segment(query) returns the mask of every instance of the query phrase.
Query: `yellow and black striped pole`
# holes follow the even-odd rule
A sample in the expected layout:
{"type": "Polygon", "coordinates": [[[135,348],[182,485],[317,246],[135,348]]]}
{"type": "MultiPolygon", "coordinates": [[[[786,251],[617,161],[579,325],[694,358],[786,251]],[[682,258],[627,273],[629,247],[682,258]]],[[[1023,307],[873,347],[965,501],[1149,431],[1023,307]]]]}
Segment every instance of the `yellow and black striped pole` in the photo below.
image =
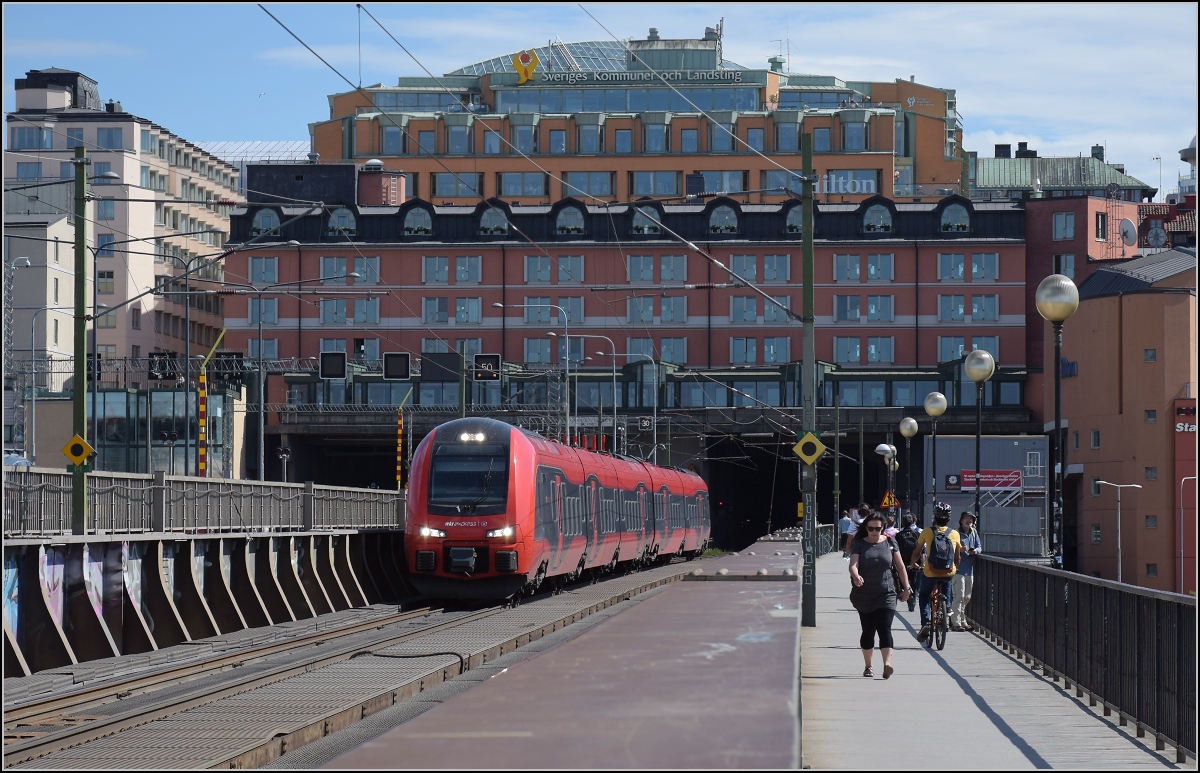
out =
{"type": "Polygon", "coordinates": [[[206,375],[206,367],[221,342],[226,331],[222,329],[212,347],[200,366],[197,408],[198,414],[197,463],[197,476],[202,477],[208,477],[207,466],[207,413],[208,393],[206,375]]]}
{"type": "Polygon", "coordinates": [[[403,453],[404,426],[403,415],[403,410],[402,406],[398,408],[397,421],[396,471],[396,476],[397,490],[402,490],[404,486],[403,453]]]}

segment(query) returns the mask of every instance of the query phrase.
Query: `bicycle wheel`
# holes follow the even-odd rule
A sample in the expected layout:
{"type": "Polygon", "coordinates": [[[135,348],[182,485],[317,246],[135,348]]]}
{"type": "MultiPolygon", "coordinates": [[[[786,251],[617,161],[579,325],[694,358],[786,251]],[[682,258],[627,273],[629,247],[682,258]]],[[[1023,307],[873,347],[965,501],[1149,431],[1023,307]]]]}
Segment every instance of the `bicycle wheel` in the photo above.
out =
{"type": "Polygon", "coordinates": [[[931,648],[934,643],[934,633],[936,629],[935,623],[937,618],[937,614],[939,606],[937,589],[936,591],[936,587],[931,595],[930,618],[930,632],[923,642],[924,648],[931,648]]]}
{"type": "Polygon", "coordinates": [[[939,603],[937,613],[934,619],[934,627],[930,639],[936,638],[936,646],[939,651],[943,650],[945,646],[947,632],[949,628],[948,617],[946,606],[939,597],[939,603]]]}

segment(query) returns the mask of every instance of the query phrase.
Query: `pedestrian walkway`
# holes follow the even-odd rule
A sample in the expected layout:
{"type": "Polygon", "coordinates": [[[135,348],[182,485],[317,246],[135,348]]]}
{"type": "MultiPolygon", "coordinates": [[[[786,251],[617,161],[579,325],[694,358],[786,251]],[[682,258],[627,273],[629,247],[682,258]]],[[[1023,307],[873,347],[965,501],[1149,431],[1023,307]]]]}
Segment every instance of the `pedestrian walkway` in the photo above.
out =
{"type": "Polygon", "coordinates": [[[850,585],[847,563],[836,552],[817,560],[817,628],[802,628],[803,763],[815,769],[841,768],[871,770],[933,766],[987,769],[1074,768],[1105,769],[1196,769],[1194,759],[1184,766],[1174,764],[1174,751],[1156,752],[1134,737],[1131,728],[1121,728],[976,634],[950,632],[944,651],[928,650],[916,641],[920,613],[901,604],[893,627],[895,675],[884,682],[879,651],[874,652],[874,679],[862,677],[863,663],[858,643],[861,630],[857,614],[848,600],[850,585]]]}

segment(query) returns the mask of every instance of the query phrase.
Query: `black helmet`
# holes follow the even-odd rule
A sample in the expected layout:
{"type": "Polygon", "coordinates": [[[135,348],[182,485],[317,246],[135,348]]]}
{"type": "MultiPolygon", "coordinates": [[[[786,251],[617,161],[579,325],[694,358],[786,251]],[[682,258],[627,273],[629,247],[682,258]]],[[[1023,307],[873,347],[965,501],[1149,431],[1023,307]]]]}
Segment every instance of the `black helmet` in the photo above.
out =
{"type": "Polygon", "coordinates": [[[949,523],[952,513],[952,508],[948,503],[938,502],[933,505],[933,519],[935,523],[944,525],[949,523]]]}

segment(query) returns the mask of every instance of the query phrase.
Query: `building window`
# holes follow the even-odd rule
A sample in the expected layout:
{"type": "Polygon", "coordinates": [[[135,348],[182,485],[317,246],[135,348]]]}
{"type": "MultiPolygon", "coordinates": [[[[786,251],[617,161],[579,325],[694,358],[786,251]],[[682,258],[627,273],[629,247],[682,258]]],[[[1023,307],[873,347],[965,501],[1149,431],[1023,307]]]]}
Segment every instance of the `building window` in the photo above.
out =
{"type": "Polygon", "coordinates": [[[635,207],[633,218],[633,233],[638,234],[659,234],[661,231],[659,224],[659,219],[657,211],[650,207],[635,207]]]}
{"type": "Polygon", "coordinates": [[[841,364],[856,364],[860,362],[860,339],[857,337],[834,337],[834,362],[841,364]]]}
{"type": "Polygon", "coordinates": [[[775,337],[764,337],[763,344],[764,363],[785,363],[790,360],[789,345],[790,341],[787,336],[779,336],[775,337]]]}
{"type": "Polygon", "coordinates": [[[1146,467],[1144,471],[1144,479],[1149,481],[1153,481],[1157,480],[1157,467],[1146,467]]]}
{"type": "Polygon", "coordinates": [[[100,310],[94,318],[96,327],[103,329],[116,327],[116,313],[105,310],[100,310]]]}
{"type": "Polygon", "coordinates": [[[680,148],[679,152],[685,154],[694,154],[698,152],[698,130],[694,129],[682,129],[680,133],[680,148]]]}
{"type": "Polygon", "coordinates": [[[375,284],[380,281],[379,270],[379,257],[358,256],[354,258],[354,271],[360,276],[354,280],[356,285],[369,284],[375,284]]]}
{"type": "Polygon", "coordinates": [[[705,191],[711,193],[722,192],[727,193],[742,192],[745,188],[746,171],[703,171],[699,173],[704,177],[705,191]]]}
{"type": "Polygon", "coordinates": [[[894,297],[890,295],[878,295],[874,296],[868,296],[868,321],[875,322],[890,322],[894,321],[894,297]]]}
{"type": "Polygon", "coordinates": [[[461,324],[465,323],[474,324],[481,322],[481,316],[482,298],[459,298],[455,300],[455,322],[461,324]]]}
{"type": "Polygon", "coordinates": [[[817,128],[813,130],[812,139],[814,152],[830,152],[830,128],[817,128]]]}
{"type": "Polygon", "coordinates": [[[866,123],[862,122],[847,122],[842,124],[842,146],[843,150],[852,151],[861,151],[867,149],[867,138],[866,123]]]}
{"type": "Polygon", "coordinates": [[[835,281],[852,281],[857,282],[860,278],[860,255],[840,255],[834,254],[834,275],[835,281]]]}
{"type": "Polygon", "coordinates": [[[876,204],[869,206],[863,218],[863,230],[892,230],[892,211],[881,204],[876,204]]]}
{"type": "Polygon", "coordinates": [[[549,153],[561,155],[566,153],[566,149],[565,130],[550,130],[549,135],[549,153]]]}
{"type": "Polygon", "coordinates": [[[59,320],[54,318],[53,323],[53,327],[52,342],[55,346],[59,344],[59,320]]]}
{"type": "Polygon", "coordinates": [[[564,181],[564,196],[612,196],[612,173],[606,172],[566,172],[563,177],[564,181]]]}
{"type": "Polygon", "coordinates": [[[354,322],[357,324],[379,324],[380,320],[380,299],[376,297],[361,299],[354,299],[353,310],[354,308],[354,322]]]}
{"type": "Polygon", "coordinates": [[[732,149],[732,134],[734,127],[732,124],[713,123],[709,125],[709,152],[730,152],[732,149]]]}
{"type": "Polygon", "coordinates": [[[964,296],[960,295],[938,295],[938,319],[942,322],[951,322],[956,321],[960,322],[964,320],[964,296]]]}
{"type": "Polygon", "coordinates": [[[972,255],[972,281],[979,281],[994,280],[998,279],[998,253],[976,253],[972,255]]]}
{"type": "Polygon", "coordinates": [[[1073,431],[1072,436],[1072,450],[1077,451],[1079,450],[1079,431],[1073,431]]]}
{"type": "Polygon", "coordinates": [[[1101,540],[1101,527],[1097,524],[1093,524],[1091,530],[1091,540],[1092,544],[1100,544],[1101,540]]]}
{"type": "Polygon", "coordinates": [[[676,195],[678,188],[678,173],[671,171],[640,171],[631,173],[632,183],[632,194],[640,196],[661,196],[676,195]]]}
{"type": "Polygon", "coordinates": [[[42,166],[40,162],[19,162],[16,164],[17,170],[17,180],[37,180],[41,178],[42,174],[42,166]]]}
{"type": "Polygon", "coordinates": [[[549,256],[525,256],[525,281],[528,283],[547,283],[551,281],[550,260],[549,256]]]}
{"type": "Polygon", "coordinates": [[[1150,529],[1157,528],[1157,515],[1145,515],[1145,528],[1150,529]]]}
{"type": "Polygon", "coordinates": [[[646,124],[643,128],[644,153],[663,153],[668,152],[668,138],[669,136],[668,125],[664,124],[646,124]]]}
{"type": "Polygon", "coordinates": [[[1144,362],[1156,362],[1156,349],[1144,349],[1144,362]]]}
{"type": "Polygon", "coordinates": [[[115,201],[111,199],[96,199],[96,216],[97,220],[111,220],[115,219],[115,201]]]}
{"type": "Polygon", "coordinates": [[[536,126],[524,125],[526,126],[513,126],[511,129],[512,141],[515,151],[522,154],[532,154],[538,152],[538,134],[536,126]]]}
{"type": "Polygon", "coordinates": [[[423,312],[422,317],[424,323],[444,323],[448,321],[448,298],[422,298],[422,305],[423,312]]]}
{"type": "Polygon", "coordinates": [[[1059,212],[1053,214],[1053,240],[1074,240],[1074,212],[1059,212]]]}
{"type": "Polygon", "coordinates": [[[411,209],[405,216],[404,225],[404,230],[406,234],[431,234],[432,230],[432,220],[428,211],[419,207],[411,209]]]}
{"type": "Polygon", "coordinates": [[[764,308],[763,321],[768,323],[773,322],[787,322],[789,319],[786,309],[790,309],[790,296],[771,296],[775,303],[768,301],[764,302],[764,308]]]}
{"type": "Polygon", "coordinates": [[[1148,563],[1145,565],[1146,569],[1146,577],[1158,577],[1158,563],[1148,563]]]}
{"type": "Polygon", "coordinates": [[[867,265],[868,281],[890,281],[894,280],[894,255],[890,254],[867,255],[867,265]]]}
{"type": "Polygon", "coordinates": [[[747,130],[746,143],[750,150],[761,152],[764,150],[764,130],[761,128],[751,128],[747,130]]]}
{"type": "Polygon", "coordinates": [[[99,271],[96,273],[97,291],[98,294],[113,294],[115,291],[115,271],[99,271]]]}
{"type": "Polygon", "coordinates": [[[434,196],[446,196],[469,197],[477,196],[480,185],[479,181],[480,175],[465,173],[460,174],[446,173],[435,173],[434,178],[434,196]]]}
{"type": "Polygon", "coordinates": [[[662,322],[682,323],[687,321],[686,308],[686,297],[681,296],[677,297],[663,297],[661,301],[661,313],[660,317],[662,322]]]}
{"type": "Polygon", "coordinates": [[[1095,239],[1101,241],[1107,241],[1108,231],[1107,213],[1098,211],[1095,215],[1095,239]]]}
{"type": "Polygon", "coordinates": [[[860,318],[860,296],[843,296],[839,295],[834,297],[834,321],[841,322],[857,322],[860,318]]]}
{"type": "Polygon", "coordinates": [[[747,322],[754,323],[757,319],[757,298],[753,296],[733,296],[730,300],[730,318],[731,322],[747,322]]]}
{"type": "Polygon", "coordinates": [[[559,211],[556,221],[556,230],[558,234],[584,234],[584,217],[582,213],[578,208],[568,206],[559,211]]]}
{"type": "Polygon", "coordinates": [[[448,257],[440,256],[424,256],[422,263],[422,282],[429,284],[443,284],[448,282],[448,257]]]}
{"type": "Polygon", "coordinates": [[[730,361],[732,365],[751,365],[756,363],[756,338],[734,337],[730,338],[730,361]]]}
{"type": "Polygon", "coordinates": [[[798,124],[792,123],[779,123],[775,125],[775,148],[776,152],[797,152],[799,149],[798,136],[799,138],[798,124]]]}
{"type": "Polygon", "coordinates": [[[455,280],[456,284],[477,283],[481,281],[481,256],[458,256],[455,260],[455,280]]]}
{"type": "MultiPolygon", "coordinates": [[[[534,297],[526,296],[522,305],[524,309],[524,319],[525,323],[544,324],[550,322],[552,309],[550,305],[550,297],[534,297]]],[[[553,309],[556,315],[558,309],[553,309]]]]}
{"type": "Polygon", "coordinates": [[[632,153],[632,131],[628,129],[619,129],[615,131],[614,140],[615,147],[614,152],[618,154],[627,154],[632,153]]]}
{"type": "Polygon", "coordinates": [[[868,337],[868,363],[889,364],[894,361],[894,337],[868,337]]]}
{"type": "Polygon", "coordinates": [[[661,260],[660,283],[676,282],[685,282],[687,278],[686,271],[686,256],[682,255],[662,255],[661,260]]]}
{"type": "Polygon", "coordinates": [[[960,336],[938,336],[938,349],[939,363],[951,361],[960,359],[964,353],[964,338],[960,336]]]}
{"type": "Polygon", "coordinates": [[[584,304],[582,296],[560,296],[557,300],[557,305],[562,308],[566,315],[567,321],[571,324],[581,324],[585,321],[584,312],[584,304]]]}
{"type": "Polygon", "coordinates": [[[1054,266],[1054,272],[1068,277],[1074,279],[1075,274],[1074,265],[1074,254],[1057,254],[1053,256],[1054,266]]]}
{"type": "Polygon", "coordinates": [[[1157,419],[1156,410],[1144,410],[1144,423],[1156,423],[1157,419]]]}
{"type": "Polygon", "coordinates": [[[786,282],[790,280],[790,255],[782,254],[773,255],[769,254],[764,256],[763,262],[764,268],[764,274],[763,278],[764,282],[786,282]]]}
{"type": "Polygon", "coordinates": [[[736,213],[731,207],[725,206],[719,206],[712,211],[709,220],[709,226],[710,232],[719,233],[736,233],[738,230],[738,218],[736,213]]]}
{"type": "Polygon", "coordinates": [[[352,212],[345,208],[338,208],[333,211],[330,216],[329,227],[329,235],[356,236],[356,221],[352,212]]]}
{"type": "Polygon", "coordinates": [[[941,218],[941,230],[944,232],[964,232],[969,230],[969,214],[964,206],[957,204],[952,204],[943,211],[941,218]]]}
{"type": "Polygon", "coordinates": [[[484,135],[483,150],[484,154],[501,154],[501,140],[500,135],[496,132],[491,130],[487,130],[484,135]]]}
{"type": "MultiPolygon", "coordinates": [[[[49,128],[31,127],[13,127],[12,132],[12,150],[52,149],[52,132],[49,128]]],[[[68,130],[68,137],[72,131],[78,132],[81,140],[82,136],[82,129],[68,130]]]]}
{"type": "Polygon", "coordinates": [[[770,170],[762,172],[762,183],[760,187],[767,193],[785,193],[789,191],[796,194],[802,194],[801,172],[793,170],[770,170]]]}
{"type": "Polygon", "coordinates": [[[752,283],[756,281],[756,256],[752,255],[732,255],[730,261],[730,266],[734,274],[742,279],[752,283]]]}
{"type": "Polygon", "coordinates": [[[972,322],[978,322],[983,321],[994,322],[998,321],[998,295],[972,295],[972,322]]]}
{"type": "Polygon", "coordinates": [[[803,208],[800,206],[793,206],[787,213],[785,225],[785,232],[791,234],[798,234],[802,233],[803,225],[803,208]]]}
{"type": "Polygon", "coordinates": [[[347,262],[345,257],[335,257],[323,256],[321,259],[321,281],[326,284],[337,284],[342,285],[346,284],[347,266],[347,262]]]}
{"type": "Polygon", "coordinates": [[[277,234],[279,227],[279,221],[277,216],[273,210],[259,210],[254,216],[250,232],[251,236],[256,236],[264,234],[277,234]]]}
{"type": "Polygon", "coordinates": [[[631,323],[652,323],[654,315],[653,310],[653,297],[633,297],[628,299],[627,304],[627,321],[631,323]]]}
{"type": "Polygon", "coordinates": [[[276,324],[278,320],[278,299],[272,298],[250,298],[248,305],[248,322],[254,324],[261,322],[264,324],[276,324]]]}
{"type": "Polygon", "coordinates": [[[598,125],[583,125],[578,127],[577,144],[577,152],[581,154],[597,154],[603,151],[603,136],[602,127],[598,125]]]}
{"type": "Polygon", "coordinates": [[[123,149],[122,134],[122,128],[99,128],[97,131],[97,146],[104,149],[123,149]]]}
{"type": "Polygon", "coordinates": [[[524,359],[525,363],[548,363],[551,361],[550,356],[550,342],[548,338],[528,338],[524,339],[524,359]]]}
{"type": "Polygon", "coordinates": [[[66,143],[67,149],[73,149],[83,145],[83,128],[69,128],[65,131],[67,136],[66,143]]]}
{"type": "Polygon", "coordinates": [[[961,281],[964,277],[965,262],[964,255],[960,254],[938,254],[938,279],[941,281],[961,281]]]}
{"type": "Polygon", "coordinates": [[[113,257],[115,253],[112,246],[115,242],[115,238],[113,234],[97,234],[97,253],[98,257],[113,257]]]}
{"type": "Polygon", "coordinates": [[[449,352],[449,343],[443,339],[437,338],[422,338],[421,353],[445,353],[449,352]]]}
{"type": "Polygon", "coordinates": [[[679,337],[677,338],[665,338],[661,339],[661,358],[663,362],[669,362],[677,364],[686,364],[686,338],[679,337]]]}
{"type": "Polygon", "coordinates": [[[509,225],[504,212],[494,207],[490,207],[481,214],[480,219],[479,234],[507,234],[509,229],[509,225]]]}
{"type": "Polygon", "coordinates": [[[435,131],[419,131],[417,134],[417,143],[409,143],[409,148],[410,154],[429,154],[431,155],[435,153],[435,131]]]}
{"type": "Polygon", "coordinates": [[[1100,448],[1100,430],[1091,430],[1091,448],[1096,449],[1100,448]]]}
{"type": "Polygon", "coordinates": [[[394,126],[387,126],[382,128],[382,152],[387,155],[400,155],[403,150],[403,134],[401,128],[394,126]]]}
{"type": "Polygon", "coordinates": [[[996,336],[972,336],[972,349],[986,351],[993,356],[993,358],[997,365],[1000,365],[999,348],[999,338],[996,336]]]}
{"type": "Polygon", "coordinates": [[[346,299],[322,299],[320,302],[321,321],[323,325],[343,325],[347,323],[347,308],[346,299]]]}

